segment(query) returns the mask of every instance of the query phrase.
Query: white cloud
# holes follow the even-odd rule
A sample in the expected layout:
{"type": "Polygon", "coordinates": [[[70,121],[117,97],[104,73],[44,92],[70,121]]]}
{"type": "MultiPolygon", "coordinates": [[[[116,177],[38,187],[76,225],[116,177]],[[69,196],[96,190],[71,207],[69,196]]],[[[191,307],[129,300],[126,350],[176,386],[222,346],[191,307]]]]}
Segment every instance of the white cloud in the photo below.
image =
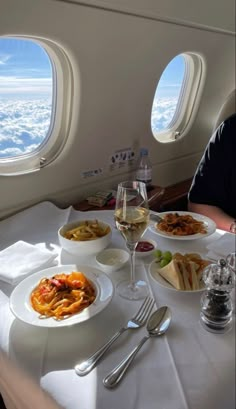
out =
{"type": "Polygon", "coordinates": [[[4,65],[11,57],[11,55],[7,54],[0,54],[0,65],[4,65]]]}
{"type": "Polygon", "coordinates": [[[22,154],[24,152],[21,149],[17,148],[5,148],[7,149],[0,150],[0,157],[9,156],[17,156],[22,154]]]}
{"type": "MultiPolygon", "coordinates": [[[[29,99],[25,100],[15,99],[6,99],[0,100],[0,158],[16,156],[31,152],[38,148],[40,144],[44,141],[47,136],[49,130],[51,117],[51,100],[47,98],[39,98],[37,99],[29,99]]],[[[177,102],[176,98],[155,99],[153,106],[151,124],[153,132],[157,132],[167,128],[175,112],[177,102]]]]}
{"type": "Polygon", "coordinates": [[[39,99],[35,100],[4,100],[0,101],[0,157],[14,156],[33,151],[41,144],[47,135],[49,130],[51,117],[51,103],[50,99],[39,99]]]}
{"type": "Polygon", "coordinates": [[[23,93],[38,95],[46,94],[50,95],[52,92],[52,78],[21,78],[10,76],[0,76],[0,94],[10,95],[15,94],[25,94],[23,93]]]}
{"type": "Polygon", "coordinates": [[[170,123],[174,115],[176,108],[176,107],[178,100],[175,98],[165,98],[161,99],[155,99],[153,104],[151,121],[151,125],[153,132],[157,132],[166,129],[170,123]]]}
{"type": "MultiPolygon", "coordinates": [[[[160,87],[164,88],[168,87],[169,88],[179,88],[179,90],[182,84],[181,82],[171,83],[167,81],[160,81],[158,84],[158,88],[160,87]]],[[[158,89],[157,90],[158,92],[158,89]]]]}

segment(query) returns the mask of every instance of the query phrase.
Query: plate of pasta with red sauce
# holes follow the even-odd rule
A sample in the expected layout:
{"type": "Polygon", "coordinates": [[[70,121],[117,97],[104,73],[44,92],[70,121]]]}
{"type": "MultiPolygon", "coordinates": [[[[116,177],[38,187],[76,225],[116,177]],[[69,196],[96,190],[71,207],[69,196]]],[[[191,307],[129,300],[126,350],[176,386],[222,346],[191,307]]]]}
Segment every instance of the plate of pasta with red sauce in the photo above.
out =
{"type": "Polygon", "coordinates": [[[150,223],[149,227],[152,232],[166,238],[178,240],[193,240],[203,238],[208,236],[214,233],[216,229],[216,225],[214,221],[207,217],[196,213],[184,211],[170,211],[166,212],[158,213],[162,220],[155,222],[153,219],[150,223]]]}
{"type": "Polygon", "coordinates": [[[111,279],[103,272],[96,268],[89,266],[63,265],[61,266],[51,267],[37,272],[26,278],[15,287],[10,297],[10,309],[17,318],[24,322],[35,326],[46,327],[62,327],[77,324],[85,321],[91,318],[100,312],[108,305],[112,298],[114,290],[111,279]]]}

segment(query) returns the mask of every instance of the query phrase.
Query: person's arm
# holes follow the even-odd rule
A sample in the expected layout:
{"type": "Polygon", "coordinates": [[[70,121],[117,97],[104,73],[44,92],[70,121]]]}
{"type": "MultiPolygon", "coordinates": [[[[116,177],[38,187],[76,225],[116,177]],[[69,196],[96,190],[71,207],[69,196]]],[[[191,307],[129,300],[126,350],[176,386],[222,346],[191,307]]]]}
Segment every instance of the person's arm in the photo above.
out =
{"type": "Polygon", "coordinates": [[[188,210],[205,215],[214,220],[218,228],[226,231],[230,231],[230,227],[234,221],[235,215],[235,203],[236,193],[235,184],[236,168],[234,154],[235,156],[235,142],[236,116],[232,116],[221,124],[212,136],[208,144],[194,176],[188,197],[188,210]]]}
{"type": "Polygon", "coordinates": [[[188,204],[188,209],[189,211],[197,213],[202,214],[210,218],[216,223],[217,227],[218,228],[226,231],[230,231],[230,226],[231,228],[232,223],[234,223],[234,219],[228,215],[219,208],[215,206],[203,204],[195,203],[189,201],[188,204]]]}
{"type": "Polygon", "coordinates": [[[46,392],[42,390],[40,386],[37,384],[25,373],[11,361],[4,352],[0,348],[0,392],[3,398],[5,405],[7,409],[64,409],[56,403],[54,399],[49,396],[46,392]]]}

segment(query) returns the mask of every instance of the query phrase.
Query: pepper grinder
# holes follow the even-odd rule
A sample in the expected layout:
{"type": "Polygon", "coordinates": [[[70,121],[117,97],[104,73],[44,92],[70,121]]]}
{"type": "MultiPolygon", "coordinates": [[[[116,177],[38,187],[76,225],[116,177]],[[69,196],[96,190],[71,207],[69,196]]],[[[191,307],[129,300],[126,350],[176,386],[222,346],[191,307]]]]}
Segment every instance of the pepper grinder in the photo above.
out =
{"type": "Polygon", "coordinates": [[[231,298],[231,292],[234,286],[235,280],[235,275],[233,271],[224,259],[220,259],[217,264],[211,264],[204,269],[203,274],[203,280],[206,286],[206,290],[201,297],[201,304],[200,321],[204,328],[208,331],[216,333],[224,333],[229,331],[232,327],[232,316],[233,304],[231,298]]]}
{"type": "MultiPolygon", "coordinates": [[[[231,268],[234,273],[235,276],[236,274],[236,252],[232,252],[234,253],[230,253],[226,258],[226,262],[230,268],[231,268]]],[[[235,296],[235,284],[231,292],[231,297],[233,305],[233,313],[236,314],[236,308],[235,301],[236,303],[235,296]]],[[[235,283],[236,281],[236,275],[235,277],[235,283]]]]}

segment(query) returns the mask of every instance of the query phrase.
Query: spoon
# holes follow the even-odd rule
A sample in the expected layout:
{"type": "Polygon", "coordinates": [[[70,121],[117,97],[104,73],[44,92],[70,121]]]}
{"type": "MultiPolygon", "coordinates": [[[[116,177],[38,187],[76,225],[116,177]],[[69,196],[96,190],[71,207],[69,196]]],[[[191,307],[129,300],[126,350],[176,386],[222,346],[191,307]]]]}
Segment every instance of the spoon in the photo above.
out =
{"type": "Polygon", "coordinates": [[[161,335],[165,333],[170,325],[171,319],[171,311],[168,306],[163,306],[154,312],[149,319],[147,326],[148,335],[142,338],[139,344],[131,351],[129,355],[122,360],[103,380],[103,383],[105,387],[110,389],[116,387],[122,379],[128,368],[136,355],[146,341],[151,337],[156,337],[161,335]]]}

